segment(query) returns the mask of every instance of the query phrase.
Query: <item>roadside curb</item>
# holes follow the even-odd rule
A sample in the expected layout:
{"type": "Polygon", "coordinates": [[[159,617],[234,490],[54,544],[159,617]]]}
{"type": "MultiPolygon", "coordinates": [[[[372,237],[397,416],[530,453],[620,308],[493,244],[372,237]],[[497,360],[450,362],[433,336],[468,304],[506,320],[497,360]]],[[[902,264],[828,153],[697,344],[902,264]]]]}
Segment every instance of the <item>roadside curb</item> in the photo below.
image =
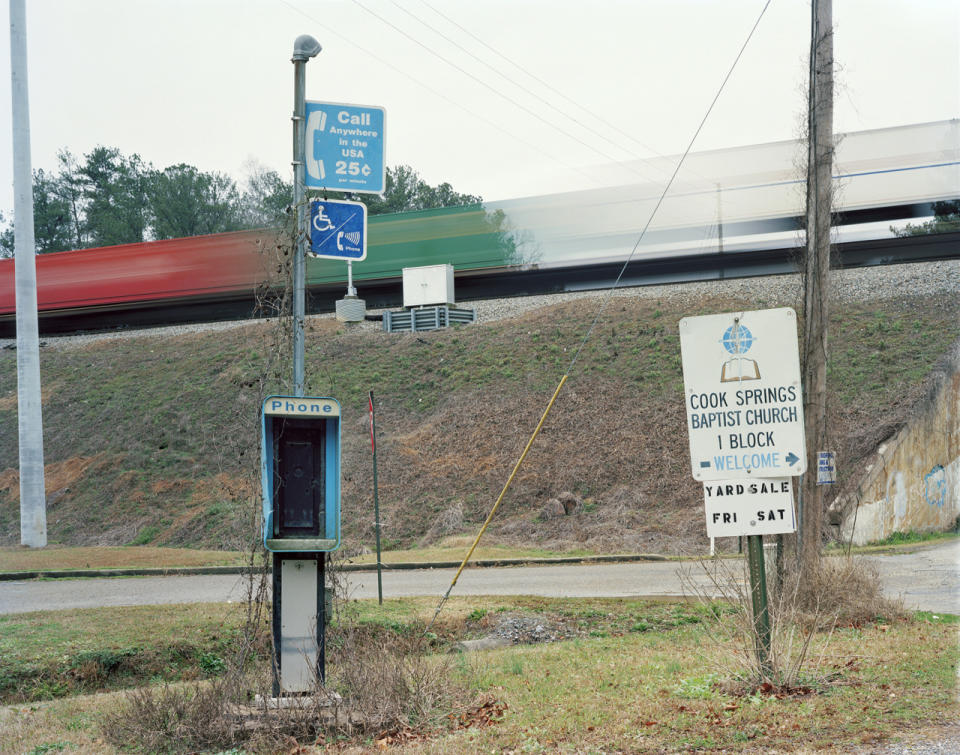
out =
{"type": "Polygon", "coordinates": [[[23,581],[41,579],[82,578],[156,576],[222,575],[250,573],[247,567],[231,566],[207,566],[203,567],[136,568],[124,569],[91,569],[43,570],[4,572],[0,572],[0,582],[7,581],[23,581]]]}
{"type": "MultiPolygon", "coordinates": [[[[51,579],[158,576],[243,575],[250,573],[249,566],[201,566],[195,567],[108,569],[39,570],[0,572],[0,582],[51,579]]],[[[696,561],[697,557],[681,557],[656,554],[620,554],[543,558],[517,558],[483,559],[470,562],[470,566],[484,568],[501,567],[631,563],[635,562],[696,561]]],[[[938,546],[951,540],[947,539],[933,543],[912,543],[861,549],[854,554],[866,557],[907,554],[938,546]]],[[[406,562],[381,564],[384,571],[397,570],[454,569],[459,568],[461,561],[443,561],[439,562],[406,562]]],[[[353,563],[349,562],[337,565],[340,570],[346,572],[360,572],[377,571],[376,563],[353,563]]],[[[728,553],[718,556],[722,558],[735,558],[739,554],[728,553]]],[[[842,553],[828,553],[824,556],[841,556],[842,553]]]]}
{"type": "MultiPolygon", "coordinates": [[[[250,568],[245,566],[208,566],[204,567],[183,567],[111,569],[36,570],[30,571],[0,572],[0,581],[26,581],[40,579],[96,578],[117,577],[221,575],[245,575],[250,573],[250,568]]],[[[654,554],[623,554],[574,557],[485,559],[469,562],[474,567],[534,566],[618,563],[668,561],[670,557],[654,554]]],[[[461,561],[444,561],[440,562],[407,562],[382,564],[383,570],[452,569],[459,568],[461,561]]],[[[337,566],[343,572],[359,572],[376,571],[377,563],[348,563],[337,566]]]]}

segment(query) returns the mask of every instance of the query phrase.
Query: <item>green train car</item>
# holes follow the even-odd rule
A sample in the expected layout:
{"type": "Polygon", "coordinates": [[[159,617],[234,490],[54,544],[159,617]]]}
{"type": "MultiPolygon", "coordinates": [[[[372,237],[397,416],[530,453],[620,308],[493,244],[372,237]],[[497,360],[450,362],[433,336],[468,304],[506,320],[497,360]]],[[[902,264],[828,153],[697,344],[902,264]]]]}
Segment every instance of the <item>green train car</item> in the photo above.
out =
{"type": "MultiPolygon", "coordinates": [[[[507,227],[504,213],[500,210],[487,211],[483,204],[371,216],[368,220],[367,258],[353,265],[354,282],[373,281],[399,278],[404,267],[444,264],[452,264],[458,273],[473,270],[493,269],[523,264],[516,236],[507,227]]],[[[307,258],[307,287],[324,287],[346,281],[345,263],[338,260],[307,258]]]]}

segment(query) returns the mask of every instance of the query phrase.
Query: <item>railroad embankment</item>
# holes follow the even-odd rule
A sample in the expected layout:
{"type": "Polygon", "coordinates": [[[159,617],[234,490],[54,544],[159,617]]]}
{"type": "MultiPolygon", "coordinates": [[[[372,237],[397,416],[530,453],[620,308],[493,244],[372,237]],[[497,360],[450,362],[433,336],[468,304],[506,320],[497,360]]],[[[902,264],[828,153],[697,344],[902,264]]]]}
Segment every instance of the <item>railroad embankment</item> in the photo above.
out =
{"type": "MultiPolygon", "coordinates": [[[[258,407],[262,396],[289,391],[289,329],[279,321],[212,327],[175,328],[121,336],[48,339],[41,352],[47,473],[49,539],[75,545],[143,544],[240,549],[251,540],[259,513],[258,407]]],[[[308,394],[337,397],[343,405],[343,524],[346,550],[373,546],[373,496],[366,393],[372,389],[377,399],[380,500],[387,548],[450,542],[474,532],[492,504],[605,296],[594,292],[476,303],[480,324],[426,333],[386,335],[369,322],[355,329],[324,317],[309,320],[306,360],[308,394]]],[[[683,316],[798,304],[797,277],[782,277],[620,290],[610,297],[531,453],[487,536],[491,542],[562,550],[705,552],[702,493],[689,473],[677,324],[683,316]]],[[[873,453],[925,411],[939,363],[960,335],[960,266],[953,262],[840,272],[831,313],[829,384],[830,441],[838,456],[841,496],[858,487],[873,453]]],[[[0,545],[19,542],[15,350],[4,348],[0,361],[0,545]]]]}

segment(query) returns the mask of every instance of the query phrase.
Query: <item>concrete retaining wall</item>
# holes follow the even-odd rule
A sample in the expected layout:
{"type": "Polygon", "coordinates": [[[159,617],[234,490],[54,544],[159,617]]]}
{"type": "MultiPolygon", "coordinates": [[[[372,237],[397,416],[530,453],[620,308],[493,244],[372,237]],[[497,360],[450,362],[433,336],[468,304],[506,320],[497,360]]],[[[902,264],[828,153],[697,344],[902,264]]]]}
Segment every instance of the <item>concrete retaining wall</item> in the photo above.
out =
{"type": "Polygon", "coordinates": [[[934,386],[916,417],[893,437],[881,445],[869,460],[862,480],[854,492],[837,498],[830,508],[830,522],[838,528],[841,539],[859,545],[884,539],[896,532],[926,532],[952,530],[960,513],[960,342],[956,342],[946,359],[936,368],[934,386]]]}

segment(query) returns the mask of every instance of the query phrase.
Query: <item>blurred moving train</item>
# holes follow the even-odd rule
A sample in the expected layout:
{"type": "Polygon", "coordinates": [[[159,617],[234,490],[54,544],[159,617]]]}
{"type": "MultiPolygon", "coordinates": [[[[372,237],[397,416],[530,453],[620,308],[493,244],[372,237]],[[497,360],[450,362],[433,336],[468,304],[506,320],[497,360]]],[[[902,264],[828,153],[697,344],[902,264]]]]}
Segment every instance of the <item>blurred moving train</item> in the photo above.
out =
{"type": "MultiPolygon", "coordinates": [[[[45,254],[36,256],[41,334],[253,317],[274,314],[261,306],[263,294],[282,289],[286,245],[275,230],[262,229],[45,254]]],[[[401,268],[445,263],[454,264],[457,300],[556,292],[610,286],[620,273],[626,255],[589,255],[552,262],[537,259],[538,246],[522,235],[506,231],[495,215],[478,206],[370,217],[367,261],[354,264],[354,282],[369,308],[401,306],[401,268]]],[[[710,244],[637,255],[620,281],[624,286],[785,273],[796,269],[797,244],[768,244],[726,249],[710,244]]],[[[960,232],[935,235],[839,242],[838,264],[853,266],[960,257],[960,232]]],[[[307,312],[333,311],[335,301],[345,295],[346,265],[338,260],[307,259],[307,312]]],[[[14,259],[0,260],[0,338],[15,337],[14,259]]],[[[909,207],[870,212],[870,220],[924,211],[909,207]]]]}
{"type": "MultiPolygon", "coordinates": [[[[799,143],[788,141],[690,154],[664,202],[662,176],[673,172],[674,158],[617,165],[618,175],[598,176],[598,188],[484,204],[369,217],[367,259],[353,265],[354,282],[369,308],[400,306],[402,268],[452,263],[458,300],[608,287],[623,271],[622,286],[783,273],[794,271],[802,238],[802,183],[793,164],[799,143]],[[660,173],[660,177],[637,181],[638,174],[660,173]]],[[[247,317],[258,314],[258,293],[281,289],[290,243],[277,231],[263,229],[38,255],[36,260],[41,333],[247,317]]],[[[837,265],[851,266],[960,257],[960,232],[895,238],[889,227],[933,215],[933,202],[960,198],[960,121],[954,120],[845,134],[838,138],[836,188],[839,201],[835,216],[837,265]]],[[[307,307],[309,312],[330,311],[346,291],[346,263],[312,258],[307,261],[307,307]]],[[[0,337],[15,336],[14,259],[0,260],[0,337]]]]}
{"type": "MultiPolygon", "coordinates": [[[[269,228],[45,254],[36,256],[40,332],[49,333],[122,326],[249,317],[258,314],[258,297],[272,289],[283,288],[284,255],[290,253],[290,237],[269,228]]],[[[370,217],[367,261],[353,264],[354,281],[371,306],[396,305],[403,267],[445,263],[454,264],[459,276],[502,272],[509,266],[516,267],[515,245],[509,233],[501,231],[502,216],[477,205],[370,217]]],[[[309,258],[307,262],[308,312],[329,311],[345,293],[346,265],[340,261],[309,258]]],[[[0,260],[0,336],[11,337],[15,334],[14,259],[0,260]]],[[[464,285],[463,294],[468,297],[470,286],[464,285]]]]}
{"type": "MultiPolygon", "coordinates": [[[[284,255],[290,253],[290,237],[269,228],[37,255],[37,300],[41,332],[49,333],[122,326],[249,317],[258,314],[258,297],[283,286],[284,255]]],[[[495,226],[497,216],[478,205],[371,217],[369,223],[368,258],[353,266],[354,282],[372,307],[397,304],[402,268],[451,262],[460,274],[499,272],[514,263],[512,240],[495,226]]],[[[345,293],[346,265],[338,260],[307,259],[308,312],[329,311],[345,293]]],[[[0,337],[12,337],[15,333],[14,259],[0,260],[0,337]]]]}

